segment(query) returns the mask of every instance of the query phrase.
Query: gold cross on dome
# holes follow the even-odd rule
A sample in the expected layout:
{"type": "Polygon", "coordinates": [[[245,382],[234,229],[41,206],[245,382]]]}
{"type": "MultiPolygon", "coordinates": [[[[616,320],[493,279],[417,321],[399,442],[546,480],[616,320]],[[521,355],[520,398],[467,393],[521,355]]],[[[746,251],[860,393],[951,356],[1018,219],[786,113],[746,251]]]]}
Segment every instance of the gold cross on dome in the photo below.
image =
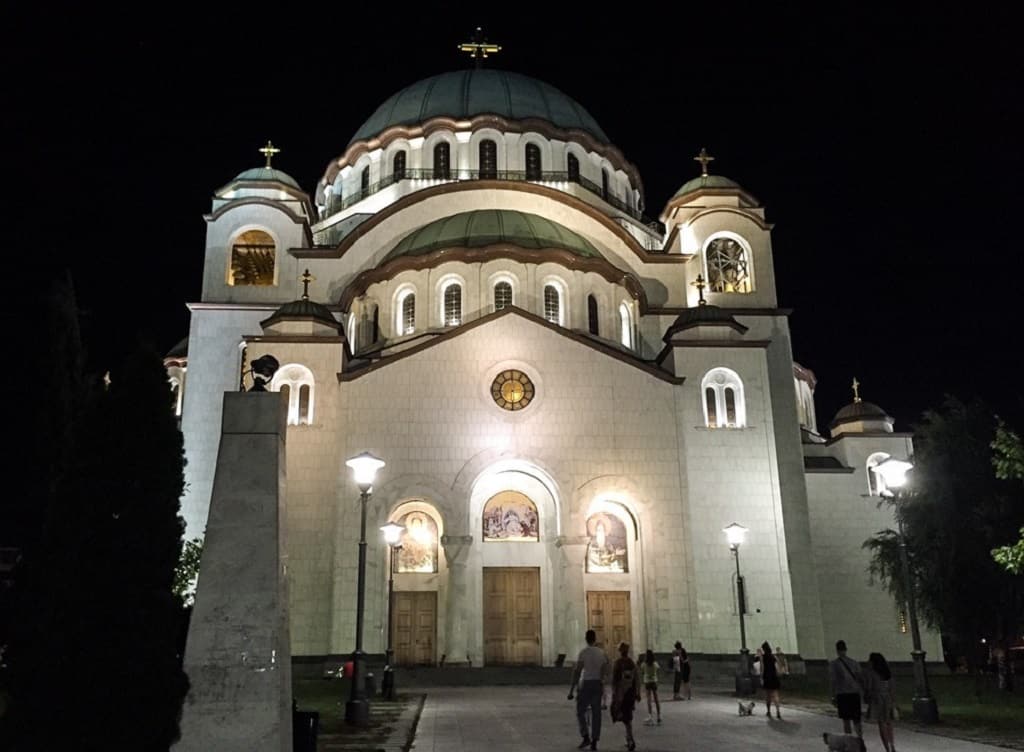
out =
{"type": "Polygon", "coordinates": [[[708,171],[707,167],[710,162],[715,160],[715,157],[709,155],[704,147],[702,147],[698,156],[694,157],[693,159],[701,164],[702,173],[701,177],[708,177],[708,171]]]}
{"type": "Polygon", "coordinates": [[[690,284],[694,286],[698,289],[699,297],[699,305],[703,306],[706,305],[706,301],[704,297],[704,290],[707,285],[701,274],[699,274],[696,279],[696,280],[690,284]]]}
{"type": "Polygon", "coordinates": [[[859,383],[855,376],[852,383],[852,387],[854,394],[854,402],[857,403],[861,402],[861,398],[859,394],[860,381],[859,383]]]}
{"type": "Polygon", "coordinates": [[[272,168],[271,161],[274,155],[282,151],[278,148],[273,146],[272,142],[269,139],[266,145],[258,150],[260,152],[264,154],[266,158],[266,168],[272,168]]]}
{"type": "Polygon", "coordinates": [[[309,300],[308,289],[310,282],[315,281],[316,278],[310,274],[308,267],[300,278],[304,286],[302,298],[304,300],[309,300]]]}
{"type": "Polygon", "coordinates": [[[500,45],[489,43],[485,40],[481,27],[478,26],[473,35],[470,42],[462,43],[458,45],[458,49],[463,52],[467,52],[473,57],[476,68],[480,68],[482,59],[487,58],[491,54],[498,53],[502,49],[500,45]]]}

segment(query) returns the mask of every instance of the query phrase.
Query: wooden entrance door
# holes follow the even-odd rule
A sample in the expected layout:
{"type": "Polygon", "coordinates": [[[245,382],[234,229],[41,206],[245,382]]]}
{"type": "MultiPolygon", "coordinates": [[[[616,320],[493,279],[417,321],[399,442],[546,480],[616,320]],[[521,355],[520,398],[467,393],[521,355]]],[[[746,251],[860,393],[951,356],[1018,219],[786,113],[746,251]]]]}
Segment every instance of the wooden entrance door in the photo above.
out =
{"type": "Polygon", "coordinates": [[[405,666],[420,665],[433,665],[436,660],[435,654],[436,634],[436,591],[396,591],[394,595],[393,642],[396,664],[405,666]]]}
{"type": "Polygon", "coordinates": [[[629,591],[587,591],[587,604],[589,628],[594,629],[597,636],[597,646],[602,647],[611,658],[618,658],[617,647],[622,642],[626,642],[634,648],[634,655],[638,654],[635,646],[632,646],[631,631],[631,617],[629,591]]]}
{"type": "Polygon", "coordinates": [[[484,659],[486,665],[541,665],[540,568],[517,567],[513,568],[483,568],[484,659]]]}

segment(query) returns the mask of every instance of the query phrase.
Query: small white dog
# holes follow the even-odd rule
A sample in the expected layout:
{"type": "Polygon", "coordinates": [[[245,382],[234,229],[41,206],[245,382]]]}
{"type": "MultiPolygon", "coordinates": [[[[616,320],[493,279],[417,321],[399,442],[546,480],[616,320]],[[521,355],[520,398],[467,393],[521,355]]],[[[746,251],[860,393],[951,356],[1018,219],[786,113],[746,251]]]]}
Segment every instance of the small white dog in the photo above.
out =
{"type": "Polygon", "coordinates": [[[863,739],[854,735],[840,734],[832,734],[827,732],[823,734],[823,740],[830,752],[865,752],[866,748],[863,739]]]}
{"type": "Polygon", "coordinates": [[[742,717],[745,716],[751,716],[756,703],[753,701],[746,703],[739,701],[738,704],[738,715],[742,717]]]}

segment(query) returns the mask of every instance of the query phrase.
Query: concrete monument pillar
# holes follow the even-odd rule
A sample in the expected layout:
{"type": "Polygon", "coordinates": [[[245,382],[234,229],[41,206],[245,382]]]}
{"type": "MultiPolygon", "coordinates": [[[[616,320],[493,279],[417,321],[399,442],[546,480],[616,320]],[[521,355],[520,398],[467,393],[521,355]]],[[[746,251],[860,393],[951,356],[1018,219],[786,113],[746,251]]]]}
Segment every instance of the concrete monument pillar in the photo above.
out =
{"type": "Polygon", "coordinates": [[[473,536],[454,536],[444,535],[442,539],[448,571],[446,629],[445,649],[446,665],[465,665],[469,662],[468,617],[477,611],[470,604],[469,584],[467,567],[473,536]]]}
{"type": "Polygon", "coordinates": [[[183,711],[181,739],[174,752],[251,752],[255,750],[292,752],[291,665],[286,572],[285,525],[285,440],[287,403],[278,392],[225,393],[224,397],[222,430],[193,615],[190,624],[184,666],[192,684],[183,711]]]}
{"type": "Polygon", "coordinates": [[[561,566],[556,615],[556,639],[559,653],[565,653],[569,662],[575,661],[578,652],[584,645],[584,633],[589,627],[586,605],[583,574],[588,539],[584,536],[563,536],[556,541],[556,545],[561,553],[561,566]]]}

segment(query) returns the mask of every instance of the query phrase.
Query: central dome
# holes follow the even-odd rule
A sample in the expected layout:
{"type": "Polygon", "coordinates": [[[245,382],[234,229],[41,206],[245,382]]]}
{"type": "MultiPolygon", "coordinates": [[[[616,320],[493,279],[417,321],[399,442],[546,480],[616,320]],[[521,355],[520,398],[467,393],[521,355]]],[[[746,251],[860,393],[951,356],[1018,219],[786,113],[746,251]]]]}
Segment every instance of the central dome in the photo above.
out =
{"type": "Polygon", "coordinates": [[[425,122],[432,118],[445,116],[460,119],[468,119],[479,115],[490,114],[514,120],[539,118],[561,128],[583,130],[602,143],[610,144],[608,137],[589,113],[577,102],[549,84],[521,74],[487,69],[472,69],[446,73],[421,80],[401,90],[389,98],[364,122],[350,142],[369,139],[396,125],[412,125],[425,122]]]}

